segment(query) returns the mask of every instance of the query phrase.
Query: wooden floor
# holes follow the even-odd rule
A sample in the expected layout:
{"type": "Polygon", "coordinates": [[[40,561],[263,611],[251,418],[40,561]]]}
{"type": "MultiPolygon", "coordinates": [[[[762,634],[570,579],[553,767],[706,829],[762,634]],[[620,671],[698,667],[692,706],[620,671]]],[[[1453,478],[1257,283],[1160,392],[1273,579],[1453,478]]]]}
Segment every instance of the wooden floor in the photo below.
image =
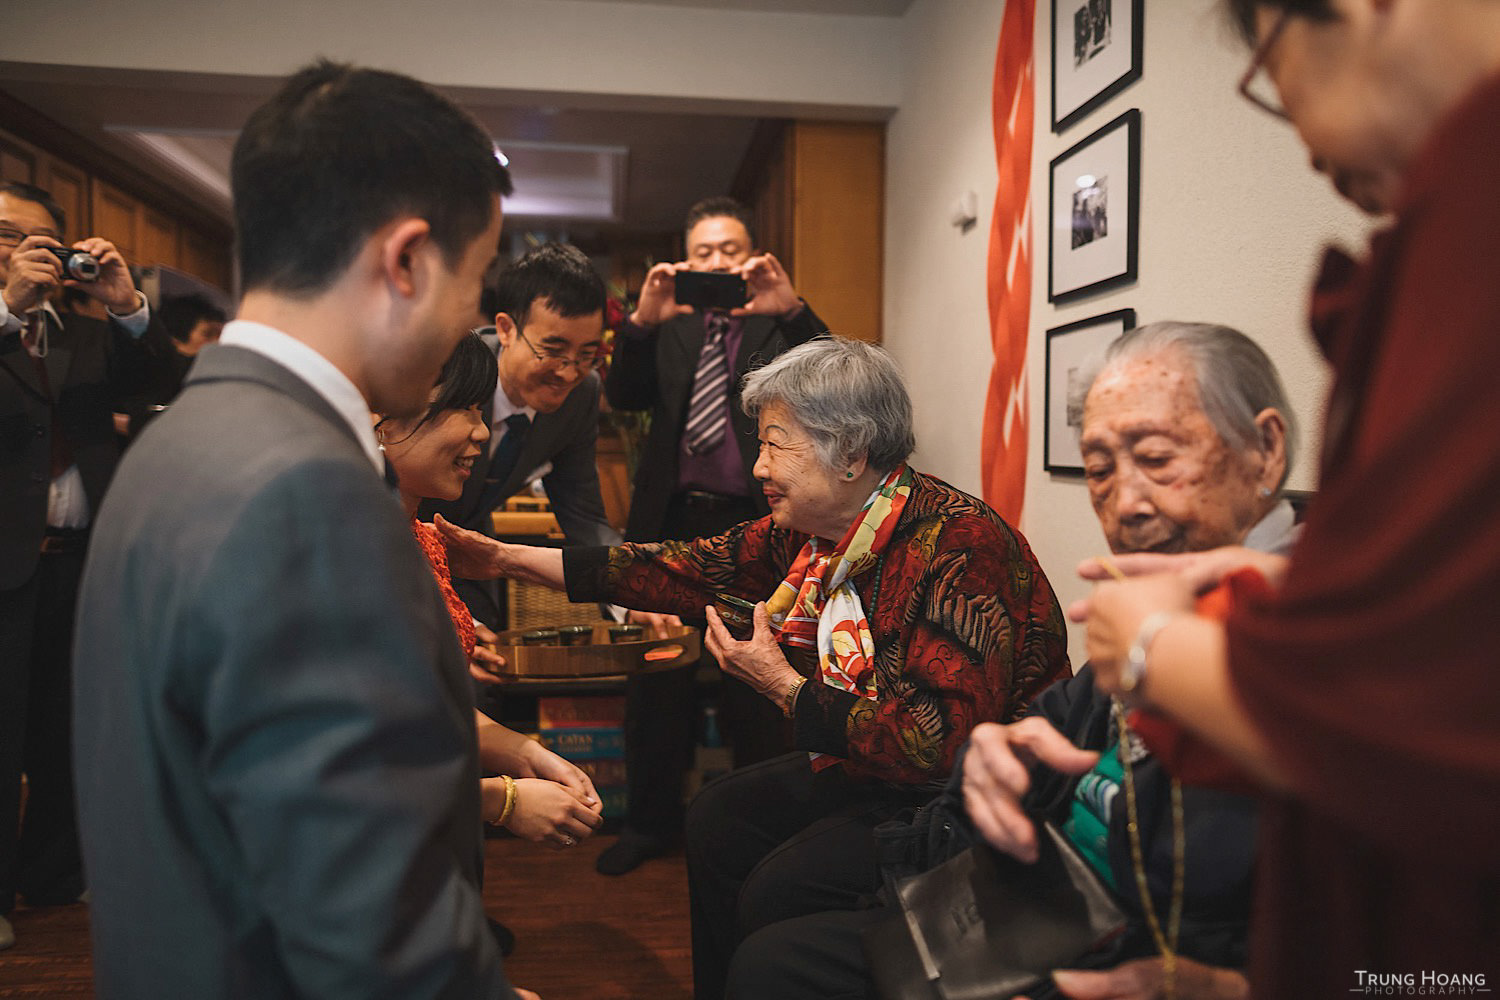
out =
{"type": "MultiPolygon", "coordinates": [[[[512,983],[540,993],[544,1000],[640,998],[686,1000],[692,992],[685,864],[680,853],[652,861],[623,877],[604,877],[594,872],[594,859],[614,838],[603,834],[564,852],[505,838],[487,840],[486,911],[516,932],[519,945],[505,966],[512,983]]],[[[16,947],[0,953],[0,998],[93,997],[86,905],[38,909],[18,908],[10,917],[17,933],[16,947]]]]}

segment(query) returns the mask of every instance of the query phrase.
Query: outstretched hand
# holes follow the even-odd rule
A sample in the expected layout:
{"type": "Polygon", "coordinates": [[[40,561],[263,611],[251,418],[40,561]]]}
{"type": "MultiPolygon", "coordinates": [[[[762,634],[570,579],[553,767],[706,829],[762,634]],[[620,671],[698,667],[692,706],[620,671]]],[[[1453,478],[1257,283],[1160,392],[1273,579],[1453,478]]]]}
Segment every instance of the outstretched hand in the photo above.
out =
{"type": "Polygon", "coordinates": [[[445,544],[451,576],[458,579],[488,580],[497,578],[500,574],[500,563],[499,556],[501,543],[482,534],[451,523],[440,514],[434,514],[433,524],[445,544]]]}

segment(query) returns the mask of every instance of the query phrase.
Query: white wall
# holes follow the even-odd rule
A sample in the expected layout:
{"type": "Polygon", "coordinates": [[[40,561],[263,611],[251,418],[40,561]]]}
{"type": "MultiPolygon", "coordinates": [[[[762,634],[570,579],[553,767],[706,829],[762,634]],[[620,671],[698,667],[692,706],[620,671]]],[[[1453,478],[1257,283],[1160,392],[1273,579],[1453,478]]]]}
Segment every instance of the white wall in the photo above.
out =
{"type": "MultiPolygon", "coordinates": [[[[1358,247],[1366,223],[1307,167],[1307,157],[1288,126],[1244,104],[1234,88],[1247,56],[1223,24],[1216,0],[1147,0],[1142,79],[1058,137],[1050,132],[1050,0],[1037,0],[1036,129],[1032,185],[1034,280],[1028,359],[1032,416],[1026,505],[1021,525],[1065,605],[1088,591],[1073,575],[1077,562],[1106,550],[1081,481],[1042,471],[1045,330],[1114,309],[1134,308],[1141,324],[1167,318],[1224,322],[1253,336],[1276,361],[1306,430],[1319,424],[1326,376],[1304,330],[1306,296],[1322,244],[1334,236],[1358,247]],[[1051,159],[1130,107],[1143,111],[1139,281],[1057,309],[1046,301],[1048,163],[1051,159]]],[[[888,137],[886,342],[910,376],[918,415],[918,467],[978,493],[982,412],[990,361],[985,285],[987,237],[996,179],[989,107],[1001,6],[984,0],[918,0],[905,18],[906,90],[888,137]],[[965,187],[979,192],[980,223],[966,236],[947,224],[949,202],[965,187]]],[[[1305,430],[1292,488],[1310,488],[1314,435],[1305,430]]],[[[1074,626],[1069,645],[1075,664],[1083,662],[1082,633],[1074,626]]]]}
{"type": "Polygon", "coordinates": [[[0,36],[0,60],[113,68],[280,77],[319,55],[402,71],[437,85],[496,89],[541,99],[548,95],[591,95],[624,100],[637,109],[704,107],[725,111],[779,105],[786,116],[831,107],[844,117],[883,118],[899,99],[900,78],[887,69],[900,59],[898,18],[822,15],[565,0],[361,0],[357,3],[320,0],[73,0],[66,4],[44,1],[17,17],[8,12],[0,36]]]}

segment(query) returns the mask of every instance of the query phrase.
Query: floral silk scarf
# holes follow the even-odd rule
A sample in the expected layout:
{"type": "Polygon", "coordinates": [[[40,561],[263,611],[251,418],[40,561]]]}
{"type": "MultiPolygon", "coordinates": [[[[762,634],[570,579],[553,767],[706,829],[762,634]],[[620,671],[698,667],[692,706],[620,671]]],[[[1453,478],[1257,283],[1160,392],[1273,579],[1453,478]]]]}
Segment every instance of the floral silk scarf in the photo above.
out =
{"type": "Polygon", "coordinates": [[[911,490],[914,475],[904,463],[890,473],[868,499],[862,513],[836,547],[830,549],[827,541],[814,536],[799,552],[788,573],[766,605],[771,624],[783,645],[816,649],[822,683],[873,701],[877,696],[873,666],[874,650],[869,624],[853,579],[877,564],[896,527],[911,490]]]}

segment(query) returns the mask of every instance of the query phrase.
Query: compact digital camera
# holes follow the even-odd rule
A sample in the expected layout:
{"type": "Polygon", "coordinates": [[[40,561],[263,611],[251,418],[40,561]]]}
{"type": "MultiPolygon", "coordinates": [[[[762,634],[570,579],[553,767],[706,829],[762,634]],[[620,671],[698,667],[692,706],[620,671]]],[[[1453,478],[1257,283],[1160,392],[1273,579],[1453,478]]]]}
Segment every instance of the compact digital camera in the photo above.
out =
{"type": "Polygon", "coordinates": [[[59,259],[65,277],[85,282],[92,282],[98,278],[100,271],[99,261],[93,255],[81,250],[61,247],[48,247],[47,249],[59,259]]]}

